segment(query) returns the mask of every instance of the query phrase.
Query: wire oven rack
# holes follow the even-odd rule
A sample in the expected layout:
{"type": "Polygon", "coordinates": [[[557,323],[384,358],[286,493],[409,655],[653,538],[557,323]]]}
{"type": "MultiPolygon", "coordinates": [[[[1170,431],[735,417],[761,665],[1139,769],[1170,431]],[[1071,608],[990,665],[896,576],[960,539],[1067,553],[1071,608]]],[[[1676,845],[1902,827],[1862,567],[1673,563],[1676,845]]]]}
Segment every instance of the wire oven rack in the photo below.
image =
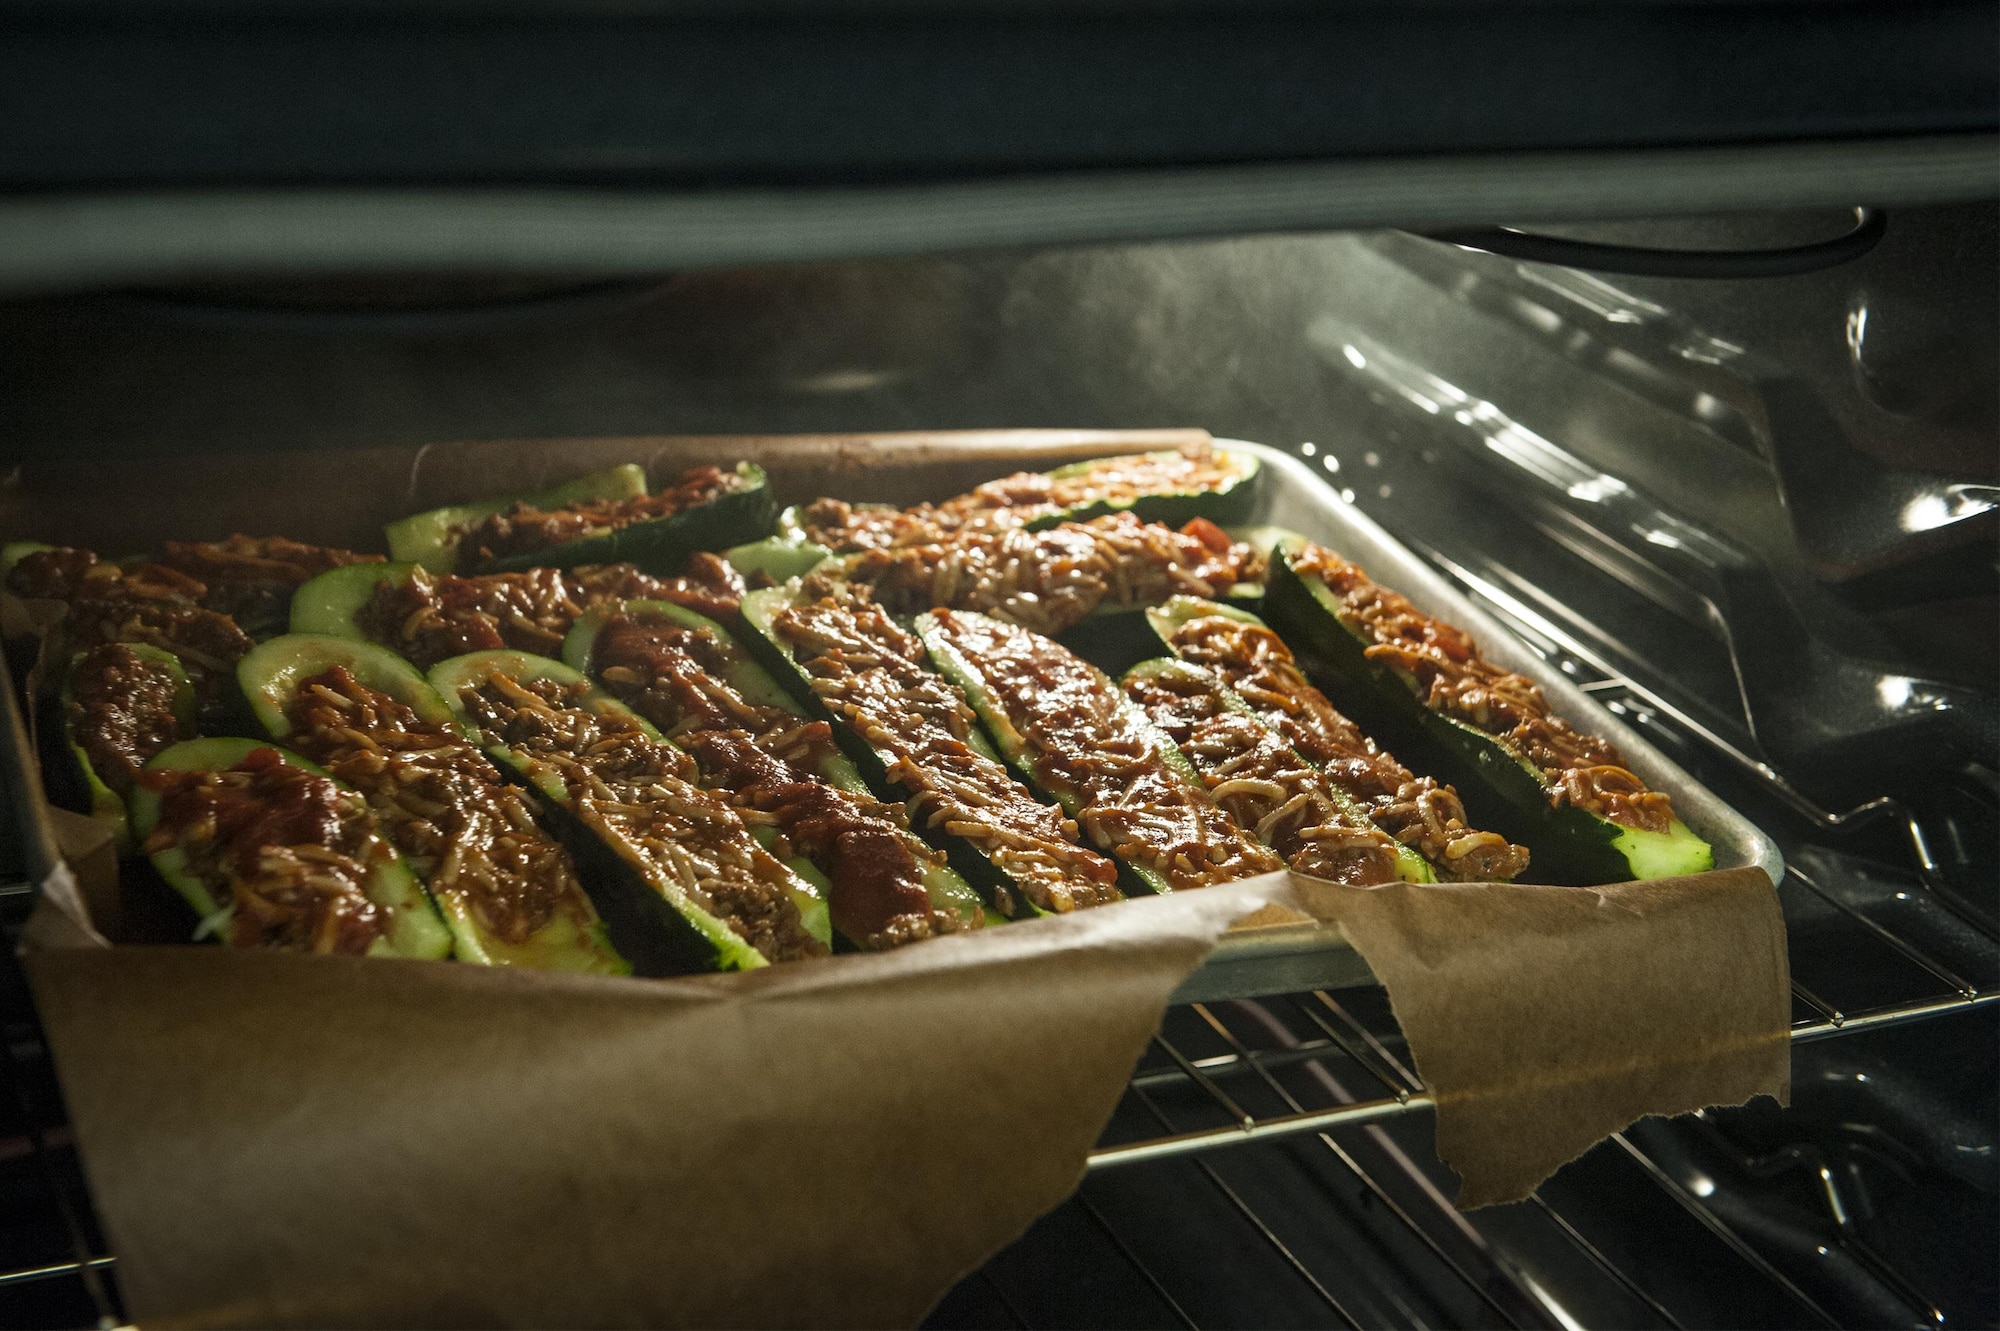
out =
{"type": "MultiPolygon", "coordinates": [[[[1653,1121],[1633,1126],[1558,1173],[1525,1203],[1462,1216],[1449,1202],[1449,1179],[1429,1151],[1431,1097],[1414,1071],[1381,991],[1363,988],[1174,1007],[1133,1076],[1077,1195],[950,1294],[933,1324],[1023,1326],[1094,1321],[1077,1290],[1093,1289],[1120,1324],[1485,1325],[1524,1326],[1749,1324],[1840,1325],[1855,1314],[1828,1301],[1745,1212],[1723,1206],[1715,1185],[1653,1121]],[[1733,1272],[1728,1310],[1630,1245],[1649,1192],[1659,1208],[1641,1228],[1677,1227],[1733,1272]],[[1322,1194],[1316,1210],[1273,1180],[1304,1180],[1322,1194]],[[1204,1272],[1226,1260],[1240,1278],[1219,1287],[1204,1272]],[[1073,1264],[1072,1280],[1051,1272],[1052,1253],[1073,1264]]],[[[1991,922],[1943,888],[1920,819],[1890,798],[1834,813],[1817,807],[1722,731],[1627,672],[1533,587],[1509,586],[1504,568],[1474,570],[1427,551],[1437,565],[1619,714],[1714,769],[1732,770],[1755,799],[1806,831],[1780,889],[1794,943],[1795,1046],[1985,1010],[2000,1000],[2000,955],[1991,922]],[[1868,869],[1821,842],[1874,819],[1900,828],[1910,868],[1868,869]]],[[[114,1260],[97,1229],[54,1077],[17,966],[4,979],[7,1096],[0,1148],[0,1324],[121,1325],[114,1260]]],[[[1941,1303],[1872,1244],[1854,1219],[1864,1205],[1832,1161],[1808,1145],[1747,1157],[1707,1111],[1675,1122],[1751,1174],[1795,1173],[1815,1195],[1832,1239],[1815,1253],[1865,1270],[1913,1325],[1944,1325],[1941,1303]]]]}

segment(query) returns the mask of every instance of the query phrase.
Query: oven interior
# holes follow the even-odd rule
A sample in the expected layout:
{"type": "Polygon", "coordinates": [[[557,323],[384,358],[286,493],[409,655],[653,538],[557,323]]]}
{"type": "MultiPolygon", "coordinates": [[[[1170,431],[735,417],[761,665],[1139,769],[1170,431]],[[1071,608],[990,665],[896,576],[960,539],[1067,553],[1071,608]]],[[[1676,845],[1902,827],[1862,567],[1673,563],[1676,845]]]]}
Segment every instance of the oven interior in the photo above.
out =
{"type": "MultiPolygon", "coordinates": [[[[1900,208],[1868,252],[1809,272],[1725,279],[1607,273],[1462,248],[1402,231],[1362,231],[621,275],[552,272],[223,278],[24,297],[0,306],[0,383],[11,384],[9,448],[104,458],[402,444],[448,439],[1021,426],[1198,426],[1289,450],[1780,843],[1794,987],[1795,1099],[1638,1123],[1562,1169],[1528,1201],[1461,1215],[1431,1144],[1430,1107],[1379,989],[1321,991],[1174,1007],[1132,1080],[1079,1193],[946,1296],[930,1326],[1991,1326],[2000,1307],[2000,1162],[1995,1156],[2000,680],[2000,403],[1994,205],[1900,208]]],[[[25,988],[6,970],[8,1126],[0,1137],[0,1322],[114,1326],[125,1319],[25,988]]],[[[1591,244],[1738,252],[1814,245],[1851,227],[1839,209],[1549,227],[1591,244]]],[[[18,846],[8,844],[11,924],[26,914],[18,846]]]]}

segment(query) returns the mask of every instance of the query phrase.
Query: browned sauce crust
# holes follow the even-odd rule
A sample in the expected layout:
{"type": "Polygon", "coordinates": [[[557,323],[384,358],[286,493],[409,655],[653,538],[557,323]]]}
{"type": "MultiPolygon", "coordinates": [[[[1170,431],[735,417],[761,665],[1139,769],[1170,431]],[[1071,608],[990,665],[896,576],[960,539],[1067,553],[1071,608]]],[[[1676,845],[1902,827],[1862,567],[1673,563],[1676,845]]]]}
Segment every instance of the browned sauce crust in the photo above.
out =
{"type": "Polygon", "coordinates": [[[232,617],[242,624],[271,625],[280,631],[288,616],[291,595],[300,584],[330,569],[363,562],[381,562],[383,556],[299,543],[282,537],[253,538],[238,533],[220,542],[167,542],[160,564],[204,583],[206,590],[201,599],[204,607],[232,617]]]}
{"type": "Polygon", "coordinates": [[[971,491],[935,505],[923,504],[902,510],[823,499],[801,508],[798,519],[808,538],[839,553],[933,543],[962,528],[1024,526],[1040,518],[1090,503],[1129,501],[1144,494],[1183,493],[1219,489],[1237,476],[1217,451],[1207,447],[1172,453],[1148,453],[1101,459],[1083,472],[1057,478],[1044,473],[1022,472],[982,484],[971,491]]]}
{"type": "Polygon", "coordinates": [[[744,662],[740,648],[711,634],[642,611],[607,618],[595,642],[594,666],[603,686],[681,743],[697,759],[705,784],[725,794],[741,809],[770,817],[783,842],[772,847],[777,855],[801,854],[829,873],[831,921],[844,935],[871,949],[899,945],[961,928],[956,916],[932,908],[922,875],[943,863],[942,853],[910,836],[902,807],[832,788],[817,775],[836,748],[828,723],[803,720],[787,710],[752,703],[727,683],[727,673],[744,662]]]}
{"type": "Polygon", "coordinates": [[[1125,608],[1159,603],[1178,593],[1214,599],[1240,581],[1253,581],[1262,576],[1262,561],[1248,546],[1232,543],[1214,524],[1198,519],[1178,530],[1121,513],[1082,523],[1065,523],[1039,531],[1012,529],[957,531],[934,544],[871,551],[825,566],[808,581],[809,590],[834,578],[871,586],[878,601],[892,611],[911,614],[936,607],[986,612],[1041,633],[1056,635],[1100,607],[1125,608]]]}
{"type": "Polygon", "coordinates": [[[1210,799],[1277,852],[1294,871],[1357,886],[1382,884],[1397,878],[1396,844],[1387,834],[1335,798],[1326,777],[1261,721],[1224,706],[1217,680],[1192,670],[1126,680],[1126,694],[1145,709],[1150,720],[1175,741],[1200,775],[1210,799]]]}
{"type": "Polygon", "coordinates": [[[910,815],[927,826],[965,839],[1012,879],[1035,907],[1059,913],[1118,900],[1115,864],[1077,843],[1077,825],[1055,808],[1037,801],[1001,764],[976,752],[968,742],[975,717],[956,689],[925,667],[922,643],[859,593],[800,603],[778,615],[773,631],[795,654],[820,700],[858,735],[889,758],[888,777],[914,793],[910,815]]]}
{"type": "Polygon", "coordinates": [[[753,839],[740,816],[718,797],[694,784],[695,768],[685,754],[650,736],[630,718],[593,712],[580,704],[587,687],[544,680],[525,684],[498,673],[459,691],[469,713],[491,741],[507,745],[562,781],[577,817],[606,840],[625,849],[657,887],[675,888],[731,927],[769,961],[785,961],[826,954],[826,946],[806,933],[783,866],[753,839]]]}
{"type": "Polygon", "coordinates": [[[458,544],[458,571],[479,572],[510,556],[549,549],[575,540],[604,535],[643,522],[672,516],[743,487],[746,482],[738,472],[713,466],[689,468],[675,482],[655,493],[616,500],[588,500],[547,510],[520,503],[464,528],[458,544]]]}
{"type": "Polygon", "coordinates": [[[1362,805],[1380,828],[1423,855],[1441,874],[1461,881],[1511,880],[1527,867],[1529,852],[1494,833],[1472,829],[1456,791],[1428,777],[1417,777],[1367,737],[1305,678],[1286,644],[1267,628],[1219,614],[1188,620],[1174,631],[1171,645],[1182,658],[1211,669],[1302,755],[1322,768],[1332,783],[1362,805]]]}
{"type": "Polygon", "coordinates": [[[100,779],[118,795],[128,795],[143,764],[177,741],[193,737],[175,716],[176,679],[168,664],[146,658],[120,642],[91,647],[72,669],[67,714],[70,730],[100,779]]]}
{"type": "Polygon", "coordinates": [[[1303,576],[1320,578],[1338,598],[1342,622],[1373,641],[1364,651],[1369,660],[1393,667],[1413,683],[1427,707],[1507,742],[1541,771],[1546,798],[1554,809],[1568,804],[1630,828],[1666,832],[1674,817],[1669,795],[1648,789],[1610,742],[1578,731],[1550,712],[1539,687],[1524,676],[1495,667],[1480,656],[1472,638],[1462,630],[1417,610],[1404,596],[1375,584],[1360,568],[1322,547],[1308,545],[1290,561],[1303,576]]]}
{"type": "Polygon", "coordinates": [[[404,704],[359,682],[342,666],[303,682],[286,714],[295,727],[287,743],[366,795],[386,836],[437,895],[467,902],[485,931],[511,944],[522,945],[561,913],[585,928],[597,918],[565,849],[535,822],[532,800],[524,790],[507,783],[491,762],[449,725],[422,721],[404,704]]]}
{"type": "Polygon", "coordinates": [[[935,618],[942,637],[975,664],[998,706],[1026,741],[1039,781],[1075,793],[1077,824],[1101,850],[1159,872],[1178,890],[1203,887],[1282,868],[1280,860],[1214,804],[1169,763],[1160,742],[1136,720],[1117,686],[1095,669],[1042,635],[989,618],[939,611],[935,618]]]}
{"type": "Polygon", "coordinates": [[[179,657],[195,689],[204,730],[222,724],[236,700],[235,665],[255,644],[231,616],[205,607],[206,583],[157,562],[125,565],[104,561],[88,550],[59,548],[27,554],[7,575],[7,588],[19,597],[63,600],[69,604],[61,626],[70,646],[81,649],[109,643],[135,643],[159,647],[179,657]]]}
{"type": "Polygon", "coordinates": [[[367,638],[388,646],[425,669],[451,657],[475,651],[508,648],[559,658],[565,636],[579,616],[599,603],[627,598],[667,600],[710,615],[733,613],[745,590],[741,577],[725,560],[706,552],[694,554],[685,573],[673,578],[652,577],[628,563],[586,566],[566,571],[546,568],[478,575],[434,575],[418,567],[407,580],[382,582],[356,619],[367,638]]]}
{"type": "Polygon", "coordinates": [[[219,907],[231,909],[224,940],[235,946],[280,948],[318,953],[361,954],[386,933],[390,915],[365,895],[367,878],[388,859],[387,846],[372,828],[364,801],[326,778],[283,763],[273,749],[256,749],[231,769],[219,772],[171,771],[145,773],[138,779],[160,795],[161,818],[143,846],[150,855],[179,845],[190,870],[209,890],[219,907]]]}

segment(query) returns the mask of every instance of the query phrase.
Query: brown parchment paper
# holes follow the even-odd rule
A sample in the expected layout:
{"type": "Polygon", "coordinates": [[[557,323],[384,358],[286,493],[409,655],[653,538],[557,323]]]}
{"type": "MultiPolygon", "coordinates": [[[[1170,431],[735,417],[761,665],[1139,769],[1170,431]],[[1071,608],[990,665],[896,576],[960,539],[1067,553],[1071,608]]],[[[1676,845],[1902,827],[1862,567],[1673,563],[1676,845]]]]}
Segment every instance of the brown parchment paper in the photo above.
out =
{"type": "Polygon", "coordinates": [[[1170,993],[1228,924],[1286,887],[1274,877],[930,942],[918,947],[730,976],[657,981],[197,948],[66,948],[24,958],[130,1309],[144,1325],[911,1326],[954,1282],[1068,1195],[1170,993]]]}
{"type": "Polygon", "coordinates": [[[1752,868],[1591,888],[1503,884],[1392,885],[1361,890],[1301,877],[1299,902],[1310,914],[1338,922],[1384,985],[1421,1077],[1437,1100],[1437,1151],[1462,1177],[1459,1205],[1465,1209],[1524,1198],[1547,1176],[1607,1135],[1648,1114],[1670,1115],[1767,1094],[1790,1102],[1790,988],[1784,924],[1776,894],[1763,871],[1752,868]]]}

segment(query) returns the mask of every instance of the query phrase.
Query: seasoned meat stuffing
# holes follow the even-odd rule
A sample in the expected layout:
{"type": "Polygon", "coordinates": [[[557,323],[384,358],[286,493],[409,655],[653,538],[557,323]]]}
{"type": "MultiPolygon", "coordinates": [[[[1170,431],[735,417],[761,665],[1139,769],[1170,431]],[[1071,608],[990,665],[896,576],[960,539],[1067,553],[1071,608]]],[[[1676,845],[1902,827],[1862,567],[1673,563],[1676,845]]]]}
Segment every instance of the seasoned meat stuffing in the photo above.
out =
{"type": "Polygon", "coordinates": [[[1427,707],[1505,741],[1541,771],[1545,795],[1552,809],[1570,805],[1628,827],[1664,833],[1674,818],[1669,795],[1651,790],[1628,767],[1614,744],[1578,731],[1548,711],[1546,700],[1533,680],[1485,662],[1469,634],[1417,610],[1404,596],[1373,583],[1362,570],[1329,550],[1310,544],[1290,559],[1301,576],[1320,579],[1335,595],[1342,622],[1372,642],[1364,651],[1369,660],[1392,667],[1412,685],[1427,707]]]}
{"type": "Polygon", "coordinates": [[[998,708],[1024,738],[1038,777],[1047,786],[1074,793],[1076,823],[1101,850],[1164,875],[1175,889],[1197,888],[1282,868],[1280,860],[1215,805],[1172,764],[1159,739],[1137,720],[1116,685],[1094,668],[1040,634],[984,616],[938,611],[933,616],[939,634],[975,667],[998,708]]]}
{"type": "Polygon", "coordinates": [[[1126,692],[1178,746],[1198,772],[1211,799],[1285,859],[1295,871],[1358,886],[1386,883],[1397,877],[1397,843],[1369,820],[1360,807],[1337,793],[1325,777],[1264,723],[1226,705],[1220,681],[1197,667],[1184,667],[1126,680],[1126,692]]]}
{"type": "Polygon", "coordinates": [[[590,710],[581,704],[587,687],[546,681],[523,683],[497,673],[461,689],[461,699],[490,742],[502,744],[562,781],[577,817],[610,843],[662,893],[680,893],[725,922],[771,962],[824,955],[828,949],[804,930],[788,871],[751,836],[742,817],[719,797],[696,786],[694,766],[686,755],[650,736],[628,717],[590,710]]]}
{"type": "Polygon", "coordinates": [[[1378,826],[1425,857],[1442,875],[1459,881],[1511,880],[1527,867],[1529,852],[1494,833],[1471,828],[1456,790],[1429,777],[1417,777],[1365,735],[1304,677],[1286,644],[1269,628],[1222,615],[1203,615],[1185,621],[1172,631],[1170,643],[1179,657],[1211,669],[1302,755],[1319,766],[1336,787],[1361,804],[1378,826]]]}
{"type": "Polygon", "coordinates": [[[122,642],[96,645],[81,655],[71,670],[66,710],[71,735],[83,749],[92,768],[108,788],[122,796],[129,794],[141,767],[153,757],[180,740],[192,737],[192,728],[183,724],[174,711],[179,685],[171,664],[145,656],[122,642]]]}
{"type": "Polygon", "coordinates": [[[1261,578],[1261,560],[1247,545],[1233,544],[1215,524],[1198,519],[1178,531],[1122,513],[1083,523],[1065,523],[1039,531],[1015,529],[958,531],[934,544],[871,551],[821,565],[807,580],[808,594],[816,594],[838,580],[871,586],[876,600],[895,613],[914,613],[944,607],[985,612],[1043,634],[1058,634],[1100,607],[1125,608],[1156,604],[1178,594],[1214,598],[1236,583],[1261,578]]]}
{"type": "Polygon", "coordinates": [[[423,721],[408,707],[337,666],[301,684],[286,713],[294,728],[289,744],[365,794],[387,836],[441,902],[463,904],[487,935],[518,948],[562,916],[582,930],[598,919],[565,849],[535,822],[532,800],[522,788],[508,784],[491,762],[448,724],[423,721]]]}
{"type": "Polygon", "coordinates": [[[902,807],[828,786],[821,776],[837,749],[827,723],[803,720],[784,708],[751,703],[727,679],[747,662],[740,648],[716,634],[688,627],[656,613],[626,612],[607,618],[595,642],[592,664],[604,686],[687,748],[699,764],[704,784],[725,794],[741,809],[769,816],[788,847],[773,847],[781,854],[796,852],[822,868],[831,880],[831,919],[844,935],[870,948],[898,945],[964,927],[956,915],[932,908],[923,874],[944,864],[944,856],[909,832],[902,807]]]}
{"type": "Polygon", "coordinates": [[[7,585],[17,596],[68,601],[61,627],[69,645],[81,650],[107,643],[144,644],[174,653],[180,660],[194,687],[202,730],[213,734],[227,722],[238,695],[234,674],[236,664],[255,644],[232,617],[204,606],[207,584],[178,570],[156,563],[119,564],[101,560],[87,550],[61,548],[27,554],[8,574],[7,585]]]}
{"type": "Polygon", "coordinates": [[[367,881],[390,857],[386,843],[375,833],[363,798],[326,778],[282,762],[275,749],[255,749],[228,771],[148,771],[138,779],[160,796],[160,819],[142,847],[149,856],[178,846],[185,856],[187,870],[205,886],[226,918],[219,923],[222,939],[231,945],[329,953],[363,954],[388,931],[390,913],[367,897],[367,881]]]}
{"type": "Polygon", "coordinates": [[[458,572],[480,572],[511,556],[543,550],[588,537],[606,535],[641,522],[670,517],[743,487],[748,482],[737,471],[699,465],[686,471],[674,483],[655,493],[623,499],[587,500],[546,510],[520,503],[464,528],[458,538],[458,572]]]}
{"type": "Polygon", "coordinates": [[[565,636],[581,614],[604,602],[631,598],[667,600],[707,614],[731,614],[745,591],[740,575],[717,555],[697,553],[683,576],[657,579],[626,563],[582,567],[565,571],[547,568],[467,576],[431,574],[418,567],[407,580],[381,583],[356,618],[364,634],[426,669],[448,658],[473,651],[508,648],[559,658],[565,636]]]}
{"type": "Polygon", "coordinates": [[[363,562],[381,562],[382,556],[298,543],[282,537],[255,538],[239,534],[218,542],[167,542],[161,564],[202,582],[206,588],[200,600],[204,607],[230,616],[254,632],[282,633],[287,625],[292,594],[300,584],[330,569],[363,562]]]}
{"type": "Polygon", "coordinates": [[[772,629],[808,673],[815,693],[834,715],[887,759],[889,779],[912,792],[911,816],[926,826],[964,839],[1004,872],[1036,908],[1059,913],[1119,900],[1114,863],[1077,843],[1077,825],[1052,806],[1040,803],[1001,764],[977,752],[969,742],[975,717],[956,688],[923,666],[923,645],[857,588],[838,598],[832,595],[794,605],[777,616],[772,629]]]}
{"type": "Polygon", "coordinates": [[[936,543],[950,533],[967,528],[1017,527],[1091,503],[1126,503],[1142,495],[1220,490],[1240,474],[1227,456],[1209,447],[1177,452],[1154,452],[1093,460],[1062,475],[1022,472],[983,484],[969,492],[935,505],[923,504],[905,510],[824,499],[801,508],[798,519],[807,537],[839,553],[936,543]]]}

